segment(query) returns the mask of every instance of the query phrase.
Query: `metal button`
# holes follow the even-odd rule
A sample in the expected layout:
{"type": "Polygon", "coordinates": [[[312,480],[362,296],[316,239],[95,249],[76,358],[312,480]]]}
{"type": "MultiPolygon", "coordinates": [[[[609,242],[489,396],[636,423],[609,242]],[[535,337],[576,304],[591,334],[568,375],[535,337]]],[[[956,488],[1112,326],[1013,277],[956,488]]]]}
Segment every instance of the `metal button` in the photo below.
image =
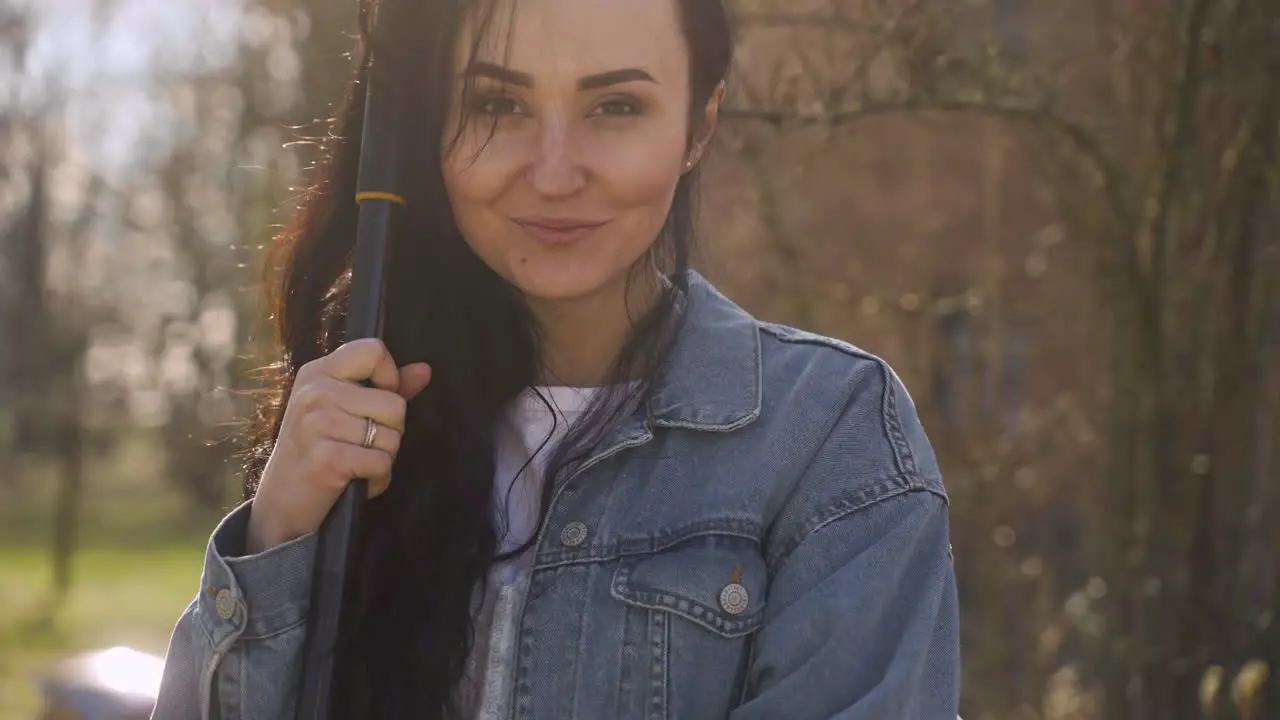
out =
{"type": "Polygon", "coordinates": [[[723,588],[720,594],[720,603],[723,610],[728,613],[734,615],[740,614],[746,610],[749,603],[749,595],[747,589],[739,583],[730,583],[723,588]]]}
{"type": "Polygon", "coordinates": [[[217,591],[215,598],[215,606],[218,616],[224,620],[229,620],[234,616],[236,607],[236,601],[233,595],[229,589],[224,588],[217,591]]]}
{"type": "Polygon", "coordinates": [[[581,545],[587,537],[587,526],[580,522],[573,522],[566,525],[562,530],[560,537],[562,544],[568,547],[575,547],[581,545]]]}

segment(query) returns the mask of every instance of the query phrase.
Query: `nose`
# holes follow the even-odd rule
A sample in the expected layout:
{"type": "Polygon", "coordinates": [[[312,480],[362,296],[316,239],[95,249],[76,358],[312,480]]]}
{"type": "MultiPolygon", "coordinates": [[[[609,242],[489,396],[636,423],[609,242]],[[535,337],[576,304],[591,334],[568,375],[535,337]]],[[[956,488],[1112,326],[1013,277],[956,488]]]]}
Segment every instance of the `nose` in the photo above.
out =
{"type": "Polygon", "coordinates": [[[564,116],[548,116],[541,121],[532,162],[529,171],[529,181],[535,192],[549,199],[569,197],[578,192],[586,183],[586,171],[579,161],[572,123],[564,116]]]}

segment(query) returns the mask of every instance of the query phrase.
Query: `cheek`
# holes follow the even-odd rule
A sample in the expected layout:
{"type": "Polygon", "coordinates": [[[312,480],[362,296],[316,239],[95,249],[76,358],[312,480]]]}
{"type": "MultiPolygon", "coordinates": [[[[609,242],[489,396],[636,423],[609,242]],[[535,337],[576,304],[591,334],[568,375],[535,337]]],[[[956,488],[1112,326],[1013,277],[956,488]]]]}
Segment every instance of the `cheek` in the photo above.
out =
{"type": "Polygon", "coordinates": [[[679,180],[684,158],[684,142],[680,135],[668,137],[641,139],[616,143],[593,158],[591,165],[594,170],[596,184],[617,210],[635,216],[632,220],[654,225],[654,233],[664,220],[679,180]]]}
{"type": "Polygon", "coordinates": [[[491,158],[487,161],[485,155],[473,160],[474,155],[460,153],[446,161],[442,168],[446,190],[457,225],[465,233],[482,222],[485,212],[491,210],[502,196],[509,184],[509,173],[501,163],[494,163],[491,158]]]}

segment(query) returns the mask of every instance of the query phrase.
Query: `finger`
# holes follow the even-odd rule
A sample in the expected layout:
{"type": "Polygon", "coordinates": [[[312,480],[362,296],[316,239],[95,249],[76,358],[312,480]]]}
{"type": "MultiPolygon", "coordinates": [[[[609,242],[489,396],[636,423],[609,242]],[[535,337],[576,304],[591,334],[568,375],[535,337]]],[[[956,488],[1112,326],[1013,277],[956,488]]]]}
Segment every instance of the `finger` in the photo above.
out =
{"type": "Polygon", "coordinates": [[[384,351],[377,361],[372,372],[368,378],[373,387],[386,391],[397,392],[400,384],[400,373],[389,352],[383,347],[384,351]]]}
{"type": "Polygon", "coordinates": [[[360,446],[334,440],[327,440],[316,446],[317,460],[330,471],[335,472],[341,477],[349,480],[359,478],[368,480],[372,479],[381,484],[383,479],[389,476],[393,461],[392,455],[377,449],[367,449],[360,446]]]}
{"type": "Polygon", "coordinates": [[[397,391],[399,395],[407,400],[411,400],[426,388],[431,379],[432,373],[431,367],[425,363],[414,363],[399,369],[400,377],[399,386],[397,391]]]}
{"type": "Polygon", "coordinates": [[[388,350],[383,342],[376,338],[366,338],[352,341],[341,346],[335,351],[319,361],[322,371],[330,377],[351,382],[369,381],[377,388],[394,391],[399,381],[399,374],[388,350]]]}
{"type": "Polygon", "coordinates": [[[376,497],[384,493],[389,487],[391,477],[389,473],[381,476],[366,479],[367,497],[372,498],[376,497]]]}
{"type": "MultiPolygon", "coordinates": [[[[335,408],[316,410],[308,415],[306,421],[315,436],[338,441],[363,447],[369,427],[367,418],[353,416],[335,408]]],[[[376,422],[372,448],[387,452],[393,456],[398,452],[402,437],[401,431],[376,422]]]]}
{"type": "Polygon", "coordinates": [[[403,432],[407,401],[393,392],[330,380],[318,394],[324,397],[326,405],[358,418],[371,418],[383,426],[403,432]]]}

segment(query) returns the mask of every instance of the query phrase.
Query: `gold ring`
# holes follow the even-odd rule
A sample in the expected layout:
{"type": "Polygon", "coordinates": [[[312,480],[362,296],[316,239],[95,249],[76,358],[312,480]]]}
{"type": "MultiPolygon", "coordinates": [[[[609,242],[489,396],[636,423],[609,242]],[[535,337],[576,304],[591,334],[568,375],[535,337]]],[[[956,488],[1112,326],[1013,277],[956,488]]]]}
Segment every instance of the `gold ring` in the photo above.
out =
{"type": "Polygon", "coordinates": [[[368,449],[373,447],[377,432],[377,423],[371,418],[367,418],[367,427],[365,437],[362,444],[363,448],[368,449]]]}

